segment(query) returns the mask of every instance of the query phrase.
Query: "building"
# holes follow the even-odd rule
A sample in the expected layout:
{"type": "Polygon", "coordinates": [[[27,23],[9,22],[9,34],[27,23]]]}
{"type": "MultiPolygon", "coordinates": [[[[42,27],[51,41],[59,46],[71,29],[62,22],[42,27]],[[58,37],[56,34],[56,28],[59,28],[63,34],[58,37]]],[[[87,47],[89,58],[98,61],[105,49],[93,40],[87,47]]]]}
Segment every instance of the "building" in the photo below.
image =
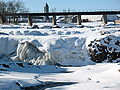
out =
{"type": "MultiPolygon", "coordinates": [[[[44,8],[44,13],[49,13],[49,4],[48,6],[47,2],[44,8]]],[[[47,22],[49,21],[49,16],[44,16],[44,21],[48,21],[47,22]]]]}

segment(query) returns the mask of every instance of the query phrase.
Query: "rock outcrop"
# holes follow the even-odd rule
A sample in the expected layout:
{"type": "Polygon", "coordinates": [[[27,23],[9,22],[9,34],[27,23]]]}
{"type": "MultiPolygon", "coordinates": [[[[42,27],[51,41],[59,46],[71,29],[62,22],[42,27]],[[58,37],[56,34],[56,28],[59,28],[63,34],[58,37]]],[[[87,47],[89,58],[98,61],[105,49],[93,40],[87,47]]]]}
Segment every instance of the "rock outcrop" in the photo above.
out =
{"type": "Polygon", "coordinates": [[[110,36],[106,36],[105,38],[98,39],[100,40],[96,39],[94,41],[90,41],[92,42],[88,45],[89,49],[88,51],[92,60],[96,62],[100,62],[99,63],[104,61],[109,62],[118,62],[119,61],[118,58],[120,58],[120,37],[119,36],[109,35],[110,36]]]}

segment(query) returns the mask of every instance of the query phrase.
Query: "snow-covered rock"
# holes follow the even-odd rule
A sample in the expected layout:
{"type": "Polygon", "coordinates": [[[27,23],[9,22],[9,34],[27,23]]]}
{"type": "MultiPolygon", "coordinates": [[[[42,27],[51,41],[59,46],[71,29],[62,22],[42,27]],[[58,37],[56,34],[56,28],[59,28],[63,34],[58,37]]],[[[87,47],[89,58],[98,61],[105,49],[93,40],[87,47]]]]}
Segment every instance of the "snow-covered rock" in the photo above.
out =
{"type": "Polygon", "coordinates": [[[111,62],[115,62],[115,60],[116,60],[117,63],[117,60],[116,59],[119,59],[120,57],[120,36],[109,35],[104,38],[98,39],[93,40],[95,41],[90,41],[92,42],[88,45],[89,47],[89,53],[91,57],[92,60],[96,62],[100,62],[104,61],[111,62]]]}

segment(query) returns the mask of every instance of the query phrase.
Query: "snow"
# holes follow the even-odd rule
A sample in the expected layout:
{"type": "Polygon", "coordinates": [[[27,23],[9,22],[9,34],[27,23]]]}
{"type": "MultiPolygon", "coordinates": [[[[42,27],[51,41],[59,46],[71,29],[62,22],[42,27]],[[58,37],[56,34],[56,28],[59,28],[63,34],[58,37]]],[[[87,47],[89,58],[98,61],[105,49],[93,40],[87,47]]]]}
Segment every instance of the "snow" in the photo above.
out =
{"type": "Polygon", "coordinates": [[[6,61],[4,62],[0,62],[1,63],[0,65],[0,69],[4,70],[2,71],[0,71],[0,89],[8,90],[8,89],[10,90],[17,89],[19,90],[20,88],[34,86],[42,84],[42,81],[37,80],[37,76],[39,76],[46,73],[55,73],[60,72],[64,72],[67,70],[58,67],[56,66],[36,66],[29,64],[31,63],[15,62],[10,62],[6,61]],[[16,84],[16,82],[20,83],[20,86],[16,84]],[[8,65],[8,67],[5,67],[5,65],[8,65]]]}
{"type": "MultiPolygon", "coordinates": [[[[108,23],[108,24],[104,26],[102,22],[85,22],[87,23],[83,23],[83,27],[74,24],[70,24],[58,23],[59,28],[55,28],[49,23],[37,23],[33,25],[38,25],[39,29],[33,29],[26,24],[16,25],[0,25],[0,47],[1,45],[0,52],[0,89],[3,90],[14,90],[23,88],[28,87],[42,85],[46,83],[44,82],[62,82],[75,82],[75,84],[60,86],[45,88],[48,90],[56,90],[58,89],[67,90],[119,90],[120,88],[120,74],[119,69],[120,71],[120,67],[119,63],[103,63],[99,64],[92,61],[88,53],[88,44],[95,39],[99,39],[107,37],[109,35],[113,35],[119,38],[120,34],[120,25],[115,25],[111,23],[108,23]],[[32,62],[35,65],[31,65],[32,62]],[[63,66],[67,66],[68,67],[63,67],[63,66]],[[62,67],[57,67],[60,66],[62,67]]],[[[103,44],[105,42],[99,42],[103,44]]],[[[114,44],[114,42],[110,43],[114,44]]],[[[119,57],[118,60],[119,62],[119,57]]]]}
{"type": "MultiPolygon", "coordinates": [[[[88,19],[90,21],[101,21],[103,19],[103,15],[82,15],[81,18],[84,19],[88,19]]],[[[118,20],[119,19],[118,16],[113,14],[114,15],[107,15],[107,20],[113,22],[114,20],[118,20]]]]}
{"type": "Polygon", "coordinates": [[[92,89],[97,90],[119,90],[120,88],[120,81],[119,83],[120,77],[119,79],[120,72],[118,70],[120,67],[118,64],[112,64],[104,63],[104,64],[88,65],[89,66],[79,67],[69,67],[67,68],[71,71],[73,71],[73,73],[69,73],[65,74],[64,73],[60,74],[46,75],[43,76],[39,79],[43,79],[45,81],[58,81],[59,83],[59,81],[63,82],[62,81],[66,82],[68,81],[77,82],[79,83],[68,86],[62,86],[61,88],[61,86],[53,88],[46,89],[49,90],[94,90],[92,89]],[[66,78],[63,78],[64,77],[66,78]]]}

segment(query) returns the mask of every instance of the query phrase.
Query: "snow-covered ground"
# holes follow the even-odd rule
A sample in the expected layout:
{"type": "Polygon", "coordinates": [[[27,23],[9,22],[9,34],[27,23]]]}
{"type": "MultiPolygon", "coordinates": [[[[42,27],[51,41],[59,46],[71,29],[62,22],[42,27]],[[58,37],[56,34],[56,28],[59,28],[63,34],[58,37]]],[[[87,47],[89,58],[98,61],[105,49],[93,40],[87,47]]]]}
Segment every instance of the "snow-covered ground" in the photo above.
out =
{"type": "Polygon", "coordinates": [[[51,73],[66,72],[66,69],[57,67],[55,66],[45,66],[47,65],[41,66],[36,66],[31,64],[31,63],[15,62],[2,61],[1,63],[0,61],[0,90],[18,90],[26,87],[35,86],[43,84],[44,83],[40,80],[38,80],[38,76],[39,77],[44,74],[47,73],[51,73]]]}
{"type": "Polygon", "coordinates": [[[104,26],[102,22],[89,22],[87,23],[83,23],[83,26],[81,26],[73,24],[69,24],[59,23],[58,26],[53,26],[49,23],[38,23],[34,25],[38,25],[39,29],[33,29],[25,24],[17,25],[0,25],[0,47],[1,45],[0,52],[0,89],[7,90],[13,90],[28,87],[35,86],[42,87],[52,90],[50,89],[57,90],[55,89],[70,90],[119,90],[120,88],[120,67],[119,63],[104,63],[98,64],[92,61],[88,53],[88,44],[95,39],[100,39],[105,37],[109,35],[120,36],[120,25],[115,25],[111,23],[107,24],[109,25],[104,26]],[[71,82],[71,85],[67,85],[68,82],[71,82]],[[53,84],[52,81],[56,85],[52,86],[51,84],[53,84]],[[54,65],[62,66],[62,67],[58,67],[54,65]],[[61,28],[54,28],[56,27],[60,26],[59,27],[61,28]],[[31,65],[32,62],[35,65],[31,65]],[[70,66],[68,67],[63,67],[64,66],[70,66]],[[47,82],[50,84],[45,84],[47,82]],[[54,87],[54,86],[60,86],[58,87],[54,87]],[[54,66],[49,66],[49,65],[53,65],[54,66]]]}
{"type": "Polygon", "coordinates": [[[66,86],[62,86],[46,89],[49,90],[119,90],[120,88],[120,72],[118,70],[120,69],[120,65],[116,64],[112,64],[104,63],[104,64],[88,65],[89,66],[79,67],[68,67],[67,69],[73,73],[64,73],[48,75],[45,75],[40,78],[40,80],[45,81],[49,81],[66,82],[79,82],[76,84],[66,86]]]}

